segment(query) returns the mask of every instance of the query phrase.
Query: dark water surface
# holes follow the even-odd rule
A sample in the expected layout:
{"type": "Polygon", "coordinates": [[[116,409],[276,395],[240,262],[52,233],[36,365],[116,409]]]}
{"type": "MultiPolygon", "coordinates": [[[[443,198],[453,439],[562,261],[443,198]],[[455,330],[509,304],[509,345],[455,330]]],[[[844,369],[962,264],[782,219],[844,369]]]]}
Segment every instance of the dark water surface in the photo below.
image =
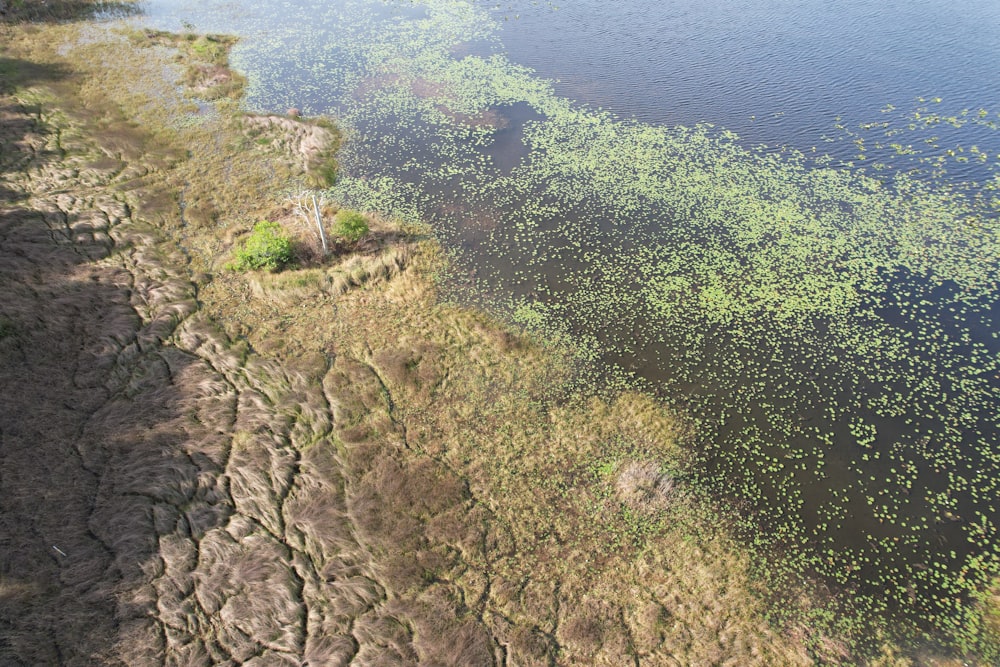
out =
{"type": "MultiPolygon", "coordinates": [[[[501,42],[510,59],[559,82],[555,91],[569,98],[649,123],[690,125],[706,122],[725,126],[753,144],[792,145],[802,150],[821,145],[839,117],[851,126],[879,119],[876,112],[888,104],[907,110],[917,98],[940,97],[955,108],[1000,108],[1000,4],[991,0],[888,0],[880,3],[863,0],[669,0],[570,0],[566,2],[511,0],[483,3],[502,24],[501,42]]],[[[148,0],[143,5],[151,21],[180,30],[184,20],[202,30],[233,31],[249,34],[291,30],[314,31],[337,28],[330,16],[312,14],[308,25],[297,25],[296,2],[148,0]]],[[[417,6],[400,0],[384,5],[372,1],[370,10],[383,15],[417,6]]]]}
{"type": "Polygon", "coordinates": [[[997,539],[1000,432],[1000,234],[987,183],[1000,152],[995,124],[1000,118],[1000,4],[990,0],[865,2],[816,0],[486,2],[343,0],[229,1],[148,0],[145,20],[163,28],[237,33],[244,36],[233,60],[251,76],[250,107],[337,114],[352,131],[343,160],[346,174],[333,194],[352,203],[432,220],[459,269],[510,316],[547,335],[569,334],[599,362],[631,374],[649,389],[687,408],[700,421],[691,476],[744,511],[749,542],[782,549],[797,568],[856,593],[870,620],[890,609],[960,643],[969,640],[968,602],[1000,569],[997,539]]]}
{"type": "Polygon", "coordinates": [[[512,60],[535,68],[541,75],[560,80],[559,93],[647,122],[665,124],[718,123],[754,143],[792,144],[803,150],[817,144],[839,116],[853,125],[875,119],[877,110],[890,103],[903,109],[918,97],[940,97],[956,105],[995,108],[1000,100],[1000,79],[996,65],[1000,50],[1000,4],[991,0],[965,0],[955,3],[926,0],[842,0],[735,0],[727,1],[669,0],[529,2],[501,2],[497,14],[508,19],[502,39],[512,60]]]}

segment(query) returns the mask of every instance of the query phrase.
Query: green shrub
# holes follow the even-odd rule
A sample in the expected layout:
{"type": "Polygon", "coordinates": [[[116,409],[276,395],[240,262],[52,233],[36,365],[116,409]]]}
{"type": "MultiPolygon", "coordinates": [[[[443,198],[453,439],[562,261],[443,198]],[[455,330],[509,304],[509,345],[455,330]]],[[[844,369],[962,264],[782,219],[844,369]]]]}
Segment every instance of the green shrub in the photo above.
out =
{"type": "Polygon", "coordinates": [[[194,41],[191,45],[191,49],[196,55],[205,60],[217,64],[224,64],[228,57],[228,47],[227,43],[213,36],[202,36],[194,41]]]}
{"type": "Polygon", "coordinates": [[[239,270],[255,270],[266,269],[270,271],[277,271],[289,264],[293,260],[291,240],[284,232],[280,224],[275,222],[261,221],[255,225],[250,236],[240,249],[236,251],[232,268],[239,270]]]}
{"type": "Polygon", "coordinates": [[[369,226],[364,216],[359,212],[346,209],[342,209],[336,213],[334,218],[333,235],[342,240],[348,242],[355,242],[367,234],[369,230],[369,226]]]}

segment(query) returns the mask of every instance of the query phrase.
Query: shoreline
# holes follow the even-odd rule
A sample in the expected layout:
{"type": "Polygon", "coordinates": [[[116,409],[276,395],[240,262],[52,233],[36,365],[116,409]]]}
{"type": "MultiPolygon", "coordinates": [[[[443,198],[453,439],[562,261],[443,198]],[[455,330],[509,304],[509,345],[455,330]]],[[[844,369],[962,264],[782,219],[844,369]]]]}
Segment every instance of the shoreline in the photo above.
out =
{"type": "MultiPolygon", "coordinates": [[[[434,243],[384,220],[379,243],[367,252],[280,274],[234,274],[220,269],[225,257],[256,218],[280,213],[279,192],[302,173],[284,153],[247,135],[230,97],[220,96],[218,118],[204,115],[164,79],[164,54],[138,48],[123,61],[97,67],[112,90],[106,109],[99,106],[96,81],[66,79],[68,89],[38,104],[57,109],[75,96],[92,104],[82,122],[56,115],[44,125],[79,138],[78,154],[95,166],[92,188],[128,205],[79,243],[98,243],[90,280],[110,290],[89,298],[122,306],[124,345],[111,344],[99,383],[118,387],[96,411],[118,414],[102,427],[107,437],[141,442],[142,457],[132,462],[130,446],[106,452],[95,438],[82,469],[99,480],[91,496],[72,502],[95,505],[101,496],[122,503],[130,484],[147,485],[148,508],[118,507],[136,522],[118,535],[113,521],[99,540],[114,557],[94,555],[88,566],[104,570],[94,584],[108,604],[124,595],[154,619],[121,642],[160,647],[126,661],[154,665],[166,653],[244,660],[341,659],[352,652],[359,665],[386,649],[406,661],[556,660],[561,664],[611,664],[633,658],[656,663],[683,649],[688,661],[738,659],[743,664],[809,664],[817,658],[848,659],[847,645],[804,626],[773,631],[735,543],[707,523],[711,516],[672,485],[671,466],[679,466],[676,420],[649,399],[627,394],[614,403],[553,395],[548,378],[568,376],[565,364],[521,335],[476,312],[440,303],[428,274],[442,260],[434,243]],[[157,414],[169,393],[170,413],[146,425],[159,436],[131,433],[136,403],[157,414]],[[144,109],[137,80],[168,102],[160,110],[144,109]],[[336,271],[368,275],[342,292],[334,288],[336,271]],[[457,635],[467,653],[448,655],[457,635]],[[125,459],[129,480],[113,469],[125,459]]],[[[56,189],[30,178],[27,202],[58,200],[56,189]]],[[[76,46],[83,62],[98,61],[109,45],[76,46]]],[[[46,370],[52,360],[40,353],[27,367],[46,370]]],[[[98,319],[90,346],[105,339],[98,319]]],[[[42,538],[60,531],[47,525],[35,529],[42,538]]],[[[33,347],[8,335],[5,346],[33,347]]],[[[55,161],[64,167],[75,159],[70,151],[55,161]]],[[[85,519],[88,529],[113,511],[85,519]]],[[[69,593],[64,586],[42,608],[69,593]]]]}

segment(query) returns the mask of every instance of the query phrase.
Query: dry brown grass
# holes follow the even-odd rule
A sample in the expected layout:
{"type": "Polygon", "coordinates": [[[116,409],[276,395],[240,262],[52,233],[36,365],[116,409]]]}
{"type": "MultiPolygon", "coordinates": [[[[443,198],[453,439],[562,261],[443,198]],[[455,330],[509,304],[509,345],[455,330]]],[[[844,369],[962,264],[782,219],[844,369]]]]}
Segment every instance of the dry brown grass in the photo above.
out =
{"type": "Polygon", "coordinates": [[[645,512],[665,509],[670,501],[670,497],[675,485],[675,481],[671,475],[661,470],[660,466],[650,461],[643,462],[633,461],[625,465],[617,477],[616,488],[619,499],[634,510],[645,512]]]}

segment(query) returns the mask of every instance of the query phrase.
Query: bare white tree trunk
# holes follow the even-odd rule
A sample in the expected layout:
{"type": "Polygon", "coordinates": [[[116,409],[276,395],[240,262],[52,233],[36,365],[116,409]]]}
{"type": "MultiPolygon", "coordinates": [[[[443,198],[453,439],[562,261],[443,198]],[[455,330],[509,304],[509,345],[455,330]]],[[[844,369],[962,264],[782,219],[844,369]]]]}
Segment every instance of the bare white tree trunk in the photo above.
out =
{"type": "Polygon", "coordinates": [[[297,194],[290,196],[288,201],[292,204],[294,212],[303,219],[307,226],[311,224],[310,219],[312,217],[318,231],[321,243],[323,255],[326,256],[329,252],[328,243],[320,214],[316,195],[305,191],[301,191],[297,194]],[[311,196],[312,202],[311,213],[307,195],[311,196]]]}
{"type": "Polygon", "coordinates": [[[313,195],[312,198],[313,208],[316,224],[320,235],[324,257],[328,252],[328,246],[319,212],[315,195],[313,195]]]}

